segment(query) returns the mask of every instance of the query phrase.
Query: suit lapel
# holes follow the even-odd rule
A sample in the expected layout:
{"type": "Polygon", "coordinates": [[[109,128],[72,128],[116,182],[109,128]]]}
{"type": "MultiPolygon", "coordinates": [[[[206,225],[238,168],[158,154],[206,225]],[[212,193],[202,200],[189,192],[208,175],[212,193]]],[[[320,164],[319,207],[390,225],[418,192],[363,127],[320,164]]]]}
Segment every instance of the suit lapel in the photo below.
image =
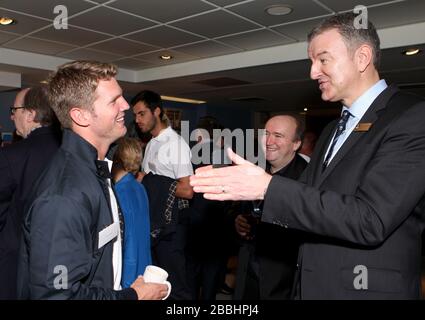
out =
{"type": "Polygon", "coordinates": [[[315,185],[320,179],[322,172],[322,167],[323,161],[326,151],[328,148],[334,134],[336,125],[338,120],[335,120],[330,122],[324,130],[322,135],[323,139],[318,141],[316,147],[317,153],[313,154],[312,158],[310,162],[309,166],[313,166],[311,169],[313,173],[311,176],[313,180],[309,181],[310,185],[315,185]]]}
{"type": "MultiPolygon", "coordinates": [[[[322,184],[329,175],[337,165],[349,152],[354,145],[358,142],[360,138],[364,136],[368,132],[357,132],[353,131],[335,155],[327,168],[322,173],[321,170],[322,170],[321,166],[323,161],[317,164],[316,172],[318,179],[316,180],[318,188],[322,184]]],[[[372,123],[372,127],[374,123],[378,118],[378,114],[381,109],[385,108],[387,104],[390,99],[398,90],[396,86],[391,85],[385,90],[376,98],[362,118],[360,119],[359,123],[372,123]]],[[[332,137],[328,138],[327,146],[329,144],[332,137]]],[[[325,147],[323,153],[327,151],[325,147]]]]}

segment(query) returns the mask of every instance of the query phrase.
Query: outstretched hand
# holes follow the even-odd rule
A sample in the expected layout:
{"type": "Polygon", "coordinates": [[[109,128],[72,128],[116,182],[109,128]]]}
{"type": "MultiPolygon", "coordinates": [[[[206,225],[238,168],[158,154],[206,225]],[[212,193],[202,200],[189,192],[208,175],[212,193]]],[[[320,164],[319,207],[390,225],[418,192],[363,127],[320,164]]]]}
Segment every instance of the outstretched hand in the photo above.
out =
{"type": "Polygon", "coordinates": [[[268,186],[272,177],[261,168],[242,158],[228,148],[227,153],[234,165],[221,168],[214,168],[210,166],[203,167],[196,170],[195,175],[190,177],[190,183],[196,193],[203,193],[206,199],[223,201],[228,200],[254,200],[263,199],[268,186]]]}

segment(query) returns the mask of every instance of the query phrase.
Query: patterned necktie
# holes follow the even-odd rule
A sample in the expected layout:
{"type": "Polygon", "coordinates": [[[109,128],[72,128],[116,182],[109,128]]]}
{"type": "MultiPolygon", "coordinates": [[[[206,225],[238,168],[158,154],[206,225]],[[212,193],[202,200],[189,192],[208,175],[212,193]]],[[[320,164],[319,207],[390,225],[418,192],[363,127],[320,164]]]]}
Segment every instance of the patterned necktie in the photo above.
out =
{"type": "Polygon", "coordinates": [[[340,119],[338,122],[336,129],[335,135],[332,142],[324,162],[323,163],[322,170],[323,172],[328,165],[330,161],[331,157],[333,153],[333,150],[340,135],[344,132],[346,128],[346,124],[351,115],[351,114],[348,110],[344,110],[340,119]]]}

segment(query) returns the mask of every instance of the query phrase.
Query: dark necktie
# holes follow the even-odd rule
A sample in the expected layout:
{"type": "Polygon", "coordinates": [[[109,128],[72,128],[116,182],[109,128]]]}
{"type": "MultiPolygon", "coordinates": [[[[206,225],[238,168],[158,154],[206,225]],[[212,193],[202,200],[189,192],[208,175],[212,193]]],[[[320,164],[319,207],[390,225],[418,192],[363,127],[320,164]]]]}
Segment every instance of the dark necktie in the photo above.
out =
{"type": "Polygon", "coordinates": [[[344,110],[340,119],[337,124],[336,131],[330,147],[325,159],[323,163],[322,171],[324,171],[326,167],[327,167],[330,161],[331,157],[333,153],[333,150],[340,135],[344,132],[346,128],[346,124],[351,115],[351,114],[348,110],[344,110]]]}
{"type": "Polygon", "coordinates": [[[124,238],[124,228],[125,226],[123,217],[119,203],[114,187],[112,183],[112,178],[111,174],[109,170],[108,164],[106,161],[96,160],[97,173],[102,179],[102,184],[104,191],[105,194],[108,200],[108,204],[111,211],[112,213],[112,206],[110,202],[111,201],[109,191],[109,184],[107,180],[108,179],[110,179],[111,183],[111,188],[114,194],[117,203],[118,213],[120,228],[121,242],[123,242],[124,238]]]}

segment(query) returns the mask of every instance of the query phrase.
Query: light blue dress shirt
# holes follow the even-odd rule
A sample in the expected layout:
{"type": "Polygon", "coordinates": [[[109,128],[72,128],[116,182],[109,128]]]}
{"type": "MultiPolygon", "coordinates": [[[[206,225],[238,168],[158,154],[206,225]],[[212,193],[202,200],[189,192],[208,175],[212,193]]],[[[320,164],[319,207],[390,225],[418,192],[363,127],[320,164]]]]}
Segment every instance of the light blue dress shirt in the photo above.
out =
{"type": "MultiPolygon", "coordinates": [[[[333,153],[329,161],[329,164],[335,155],[347,139],[348,137],[357,125],[361,119],[373,102],[387,87],[388,86],[385,80],[382,79],[370,88],[356,100],[354,102],[350,107],[343,106],[341,113],[345,110],[347,110],[352,114],[348,120],[346,125],[346,129],[339,137],[337,141],[333,150],[333,153]]],[[[331,143],[330,143],[323,159],[325,159],[330,147],[331,143]]]]}

